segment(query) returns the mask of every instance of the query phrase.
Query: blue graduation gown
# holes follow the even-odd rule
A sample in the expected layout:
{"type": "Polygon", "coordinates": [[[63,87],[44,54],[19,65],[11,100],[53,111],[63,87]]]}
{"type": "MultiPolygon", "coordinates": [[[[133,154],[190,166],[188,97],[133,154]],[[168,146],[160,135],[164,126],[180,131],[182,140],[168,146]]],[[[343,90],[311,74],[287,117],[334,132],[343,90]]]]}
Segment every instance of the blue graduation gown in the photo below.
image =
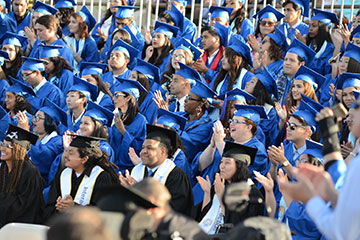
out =
{"type": "MultiPolygon", "coordinates": [[[[254,27],[251,21],[247,18],[245,18],[242,23],[241,26],[240,34],[237,35],[239,35],[243,38],[244,42],[247,42],[247,38],[249,34],[250,35],[254,34],[254,27]]],[[[233,21],[230,26],[231,29],[233,34],[237,34],[237,29],[235,27],[235,21],[233,21]]]]}
{"type": "Polygon", "coordinates": [[[17,24],[16,20],[15,20],[7,14],[1,13],[0,14],[0,31],[1,33],[5,33],[6,31],[14,33],[17,33],[17,24]]]}
{"type": "Polygon", "coordinates": [[[113,148],[115,152],[115,164],[119,167],[119,171],[121,171],[124,175],[125,170],[129,168],[134,166],[128,154],[130,147],[134,148],[135,152],[139,154],[142,148],[143,141],[145,140],[146,132],[146,124],[147,122],[145,117],[140,113],[138,113],[135,118],[133,122],[129,125],[125,125],[126,132],[123,136],[114,125],[109,129],[110,144],[113,148]]]}
{"type": "Polygon", "coordinates": [[[2,79],[0,81],[0,104],[3,105],[4,105],[5,98],[7,90],[10,86],[8,82],[6,80],[2,79]]]}
{"type": "Polygon", "coordinates": [[[48,82],[47,82],[37,91],[36,96],[36,97],[41,98],[47,98],[51,101],[58,105],[59,107],[63,107],[66,105],[65,102],[64,96],[61,90],[53,84],[48,82]]]}
{"type": "Polygon", "coordinates": [[[45,181],[45,183],[48,183],[49,173],[52,162],[56,157],[58,155],[64,151],[63,145],[63,141],[62,136],[57,135],[57,136],[52,137],[47,143],[43,144],[38,140],[36,144],[37,145],[32,145],[30,150],[28,151],[28,155],[39,170],[41,174],[41,175],[45,181]]]}
{"type": "Polygon", "coordinates": [[[100,55],[100,61],[105,62],[103,63],[107,63],[107,55],[111,45],[111,36],[109,36],[105,43],[105,44],[102,51],[100,55]]]}
{"type": "Polygon", "coordinates": [[[68,36],[70,33],[68,29],[68,26],[66,25],[62,28],[62,32],[64,36],[68,36]]]}
{"type": "MultiPolygon", "coordinates": [[[[193,121],[187,122],[183,131],[180,136],[182,140],[187,154],[190,160],[194,158],[198,152],[203,151],[208,145],[211,139],[213,131],[212,132],[213,123],[210,118],[207,111],[206,111],[199,120],[195,120],[193,121]]],[[[180,112],[179,114],[186,117],[186,113],[180,112]]]]}
{"type": "Polygon", "coordinates": [[[73,80],[74,76],[73,72],[67,69],[63,69],[59,78],[55,76],[54,76],[47,80],[51,83],[52,83],[60,89],[64,96],[64,98],[67,94],[67,93],[71,86],[73,86],[73,80]]]}
{"type": "Polygon", "coordinates": [[[30,26],[32,15],[31,11],[28,11],[27,15],[26,16],[22,21],[21,23],[17,24],[17,22],[13,11],[12,11],[7,15],[10,17],[14,20],[17,25],[16,33],[20,35],[24,35],[25,27],[30,27],[30,26]]]}
{"type": "Polygon", "coordinates": [[[100,146],[99,146],[101,150],[107,153],[109,158],[108,158],[110,162],[115,163],[115,153],[113,149],[110,144],[106,141],[102,140],[100,140],[100,146]]]}
{"type": "MultiPolygon", "coordinates": [[[[210,84],[214,82],[215,78],[216,79],[218,74],[222,68],[222,58],[221,56],[221,60],[220,60],[216,69],[217,70],[214,70],[210,69],[211,64],[212,62],[207,61],[205,64],[208,69],[208,70],[205,74],[205,78],[208,79],[208,80],[210,84]]],[[[213,60],[217,57],[215,56],[213,60]]],[[[219,55],[219,52],[218,53],[219,55]]]]}
{"type": "MultiPolygon", "coordinates": [[[[310,63],[309,67],[318,73],[322,75],[325,75],[331,73],[332,68],[328,61],[332,56],[335,48],[333,44],[328,42],[325,44],[327,44],[325,49],[323,53],[319,56],[318,57],[319,53],[317,53],[315,57],[311,63],[310,63]]],[[[313,44],[311,43],[309,47],[313,49],[313,44]]]]}
{"type": "MultiPolygon", "coordinates": [[[[112,71],[110,71],[105,73],[101,76],[101,77],[104,83],[109,83],[110,85],[110,91],[112,90],[112,86],[113,86],[116,80],[115,79],[112,71]]],[[[126,69],[123,73],[119,75],[119,77],[125,79],[129,79],[130,75],[131,75],[131,71],[128,69],[126,69]]]]}
{"type": "MultiPolygon", "coordinates": [[[[82,61],[89,62],[99,62],[100,58],[99,51],[98,52],[96,41],[90,36],[89,38],[85,40],[85,42],[83,50],[81,54],[81,57],[82,61]]],[[[78,42],[80,41],[77,41],[77,45],[78,47],[78,42]]]]}
{"type": "Polygon", "coordinates": [[[0,120],[0,141],[3,141],[5,139],[6,135],[9,125],[10,121],[10,117],[9,114],[7,114],[3,116],[0,120]]]}
{"type": "Polygon", "coordinates": [[[160,76],[162,76],[165,71],[168,70],[171,59],[171,57],[170,52],[163,60],[163,61],[160,65],[159,67],[160,71],[160,76]]]}
{"type": "Polygon", "coordinates": [[[298,29],[302,36],[305,35],[307,35],[309,30],[309,26],[306,24],[302,22],[293,30],[290,34],[287,28],[287,24],[285,23],[281,24],[279,27],[279,28],[285,35],[285,36],[291,40],[291,43],[295,38],[295,29],[298,29]]]}
{"type": "MultiPolygon", "coordinates": [[[[246,83],[250,81],[254,76],[253,72],[247,71],[241,80],[239,77],[233,86],[233,89],[237,88],[242,89],[244,89],[246,85],[246,83]]],[[[229,91],[228,88],[228,79],[229,75],[227,74],[224,79],[224,80],[220,82],[217,88],[218,88],[221,83],[222,85],[219,92],[217,94],[219,95],[224,94],[229,91]]],[[[210,85],[211,90],[213,87],[214,82],[211,82],[210,85]]]]}
{"type": "Polygon", "coordinates": [[[265,147],[267,148],[269,146],[274,145],[277,137],[279,133],[278,126],[279,118],[274,107],[271,107],[271,110],[268,112],[267,110],[268,119],[264,119],[261,121],[259,126],[260,126],[264,133],[266,137],[265,147]]]}
{"type": "Polygon", "coordinates": [[[269,64],[267,68],[270,73],[274,78],[275,79],[277,79],[278,75],[279,74],[280,74],[283,69],[283,62],[285,62],[281,59],[279,59],[279,60],[269,64]]]}
{"type": "MultiPolygon", "coordinates": [[[[329,106],[330,102],[328,101],[332,100],[332,98],[329,92],[330,92],[330,85],[333,84],[336,86],[336,84],[339,78],[339,76],[338,76],[333,79],[330,77],[332,77],[331,74],[329,74],[325,76],[326,78],[326,82],[322,84],[322,85],[319,92],[319,103],[324,106],[329,106]]],[[[336,92],[335,90],[334,95],[335,97],[336,92]]]]}
{"type": "MultiPolygon", "coordinates": [[[[95,35],[97,34],[97,30],[100,28],[101,28],[100,22],[104,21],[103,20],[102,18],[101,21],[97,24],[95,26],[92,32],[91,36],[96,42],[97,45],[100,39],[99,36],[95,35]]],[[[108,38],[110,38],[111,40],[111,36],[113,32],[116,28],[115,19],[115,17],[111,16],[112,20],[111,18],[111,25],[108,32],[108,38]]]]}
{"type": "Polygon", "coordinates": [[[156,104],[153,99],[155,98],[155,95],[150,91],[149,91],[146,96],[140,107],[140,112],[145,116],[148,123],[153,124],[157,116],[158,108],[156,104]]]}
{"type": "Polygon", "coordinates": [[[73,126],[72,117],[72,111],[71,109],[67,115],[67,130],[68,130],[72,131],[76,133],[79,130],[81,122],[81,117],[73,126]]]}
{"type": "Polygon", "coordinates": [[[112,113],[114,110],[114,106],[112,98],[107,94],[104,94],[99,103],[97,100],[96,104],[97,103],[101,106],[111,111],[112,113]]]}

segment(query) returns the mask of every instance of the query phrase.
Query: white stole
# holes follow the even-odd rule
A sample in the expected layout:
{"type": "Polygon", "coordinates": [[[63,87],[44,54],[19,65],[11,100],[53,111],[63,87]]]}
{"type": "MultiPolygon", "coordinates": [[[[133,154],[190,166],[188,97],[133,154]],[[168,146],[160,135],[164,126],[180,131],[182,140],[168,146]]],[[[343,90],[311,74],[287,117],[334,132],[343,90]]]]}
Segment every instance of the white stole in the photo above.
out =
{"type": "Polygon", "coordinates": [[[320,51],[316,53],[315,58],[317,58],[317,59],[321,57],[321,56],[324,52],[326,49],[327,45],[327,41],[324,41],[324,42],[320,50],[318,50],[320,51]]]}
{"type": "MultiPolygon", "coordinates": [[[[100,166],[94,166],[89,177],[85,175],[81,183],[80,184],[75,196],[74,201],[76,203],[83,206],[91,204],[90,203],[90,201],[95,183],[100,173],[104,171],[100,166]]],[[[72,171],[74,171],[70,168],[65,168],[61,174],[60,179],[60,183],[61,195],[63,199],[64,199],[66,195],[70,195],[71,191],[72,175],[72,171]]]]}
{"type": "MultiPolygon", "coordinates": [[[[175,167],[176,166],[172,160],[168,159],[166,159],[159,167],[156,171],[154,176],[153,177],[154,179],[158,181],[164,185],[166,181],[168,176],[170,173],[175,167]]],[[[131,173],[131,176],[138,182],[142,181],[144,177],[145,169],[146,166],[142,163],[140,163],[134,167],[131,173]]]]}
{"type": "MultiPolygon", "coordinates": [[[[81,56],[83,50],[85,45],[85,39],[79,39],[79,49],[77,49],[76,39],[73,37],[66,36],[65,39],[66,42],[69,47],[71,46],[75,52],[76,52],[78,56],[81,56]]],[[[76,60],[74,60],[74,69],[76,74],[79,71],[78,66],[78,64],[76,60]]]]}
{"type": "Polygon", "coordinates": [[[224,216],[221,209],[220,202],[216,194],[215,193],[212,203],[211,207],[199,224],[200,228],[205,232],[209,234],[215,234],[218,226],[224,223],[224,216]]]}

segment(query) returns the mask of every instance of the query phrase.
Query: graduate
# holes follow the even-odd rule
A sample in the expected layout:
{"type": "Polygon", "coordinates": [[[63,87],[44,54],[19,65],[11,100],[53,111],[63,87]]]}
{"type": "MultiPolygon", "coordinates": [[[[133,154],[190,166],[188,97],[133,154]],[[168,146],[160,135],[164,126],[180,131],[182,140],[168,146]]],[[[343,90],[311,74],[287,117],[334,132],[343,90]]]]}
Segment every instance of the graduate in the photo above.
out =
{"type": "MultiPolygon", "coordinates": [[[[28,26],[32,28],[33,28],[35,24],[37,19],[44,15],[54,15],[57,13],[57,9],[54,7],[40,1],[36,1],[34,5],[32,7],[33,11],[32,13],[31,26],[28,26]]],[[[28,32],[25,28],[25,34],[26,36],[28,32]]],[[[33,42],[32,43],[33,45],[33,42]]]]}
{"type": "Polygon", "coordinates": [[[42,195],[43,181],[38,170],[29,158],[27,152],[30,148],[30,144],[35,144],[37,140],[37,136],[23,129],[13,125],[10,125],[6,135],[5,139],[1,144],[0,187],[0,208],[1,212],[0,219],[0,227],[12,222],[33,223],[42,223],[42,216],[44,204],[44,199],[42,195]]]}
{"type": "Polygon", "coordinates": [[[82,61],[89,62],[98,62],[100,59],[100,57],[95,40],[89,34],[92,30],[96,24],[96,20],[87,7],[83,6],[79,12],[73,13],[70,17],[70,21],[68,25],[69,35],[64,38],[68,46],[72,50],[74,57],[74,66],[75,72],[79,72],[79,65],[82,61]]]}
{"type": "Polygon", "coordinates": [[[109,66],[111,67],[111,71],[104,73],[101,77],[103,81],[107,84],[111,91],[116,81],[116,77],[127,79],[131,76],[131,70],[128,69],[128,66],[138,54],[138,50],[133,47],[120,39],[118,39],[108,52],[109,62],[109,66]]]}
{"type": "Polygon", "coordinates": [[[208,177],[205,179],[199,176],[197,179],[204,192],[204,197],[202,203],[198,205],[201,210],[196,218],[200,221],[199,225],[203,230],[209,234],[215,234],[218,226],[222,224],[231,224],[235,225],[249,217],[263,215],[264,211],[264,205],[257,203],[250,203],[244,211],[245,212],[237,213],[230,211],[225,207],[222,196],[225,187],[232,183],[241,182],[246,182],[252,187],[248,196],[252,199],[264,198],[251,179],[251,175],[248,166],[254,163],[257,149],[255,148],[231,142],[226,142],[222,156],[218,172],[215,177],[215,183],[213,186],[208,177]],[[218,186],[222,186],[219,189],[218,186]]]}
{"type": "Polygon", "coordinates": [[[65,107],[65,100],[62,91],[58,87],[51,83],[46,80],[42,73],[45,69],[44,65],[48,61],[40,60],[35,58],[27,57],[23,57],[24,61],[21,71],[22,77],[26,83],[30,85],[35,93],[37,98],[47,98],[56,104],[60,107],[65,107]]]}
{"type": "Polygon", "coordinates": [[[341,74],[338,82],[336,87],[337,89],[341,89],[342,94],[341,101],[347,109],[350,109],[350,107],[356,100],[356,99],[353,92],[355,90],[360,90],[360,74],[348,73],[345,73],[341,74]]]}
{"type": "Polygon", "coordinates": [[[280,30],[285,34],[286,38],[290,39],[291,43],[296,37],[296,35],[300,34],[300,36],[302,36],[307,35],[309,30],[309,26],[305,23],[301,21],[301,16],[304,16],[306,18],[310,17],[309,15],[309,11],[310,5],[309,0],[286,0],[282,5],[283,9],[284,7],[284,12],[285,16],[284,18],[285,22],[279,26],[280,30]],[[297,33],[298,30],[299,33],[297,33]]]}
{"type": "Polygon", "coordinates": [[[98,93],[95,103],[111,111],[114,111],[114,108],[112,98],[112,94],[101,78],[101,75],[104,73],[107,66],[106,64],[97,63],[91,62],[82,62],[80,65],[80,77],[85,80],[94,85],[98,87],[98,93]]]}
{"type": "Polygon", "coordinates": [[[22,56],[24,56],[23,48],[26,44],[27,38],[23,36],[15,34],[9,32],[5,32],[1,37],[0,40],[1,46],[1,50],[2,50],[8,53],[9,57],[9,59],[5,59],[4,63],[1,67],[1,68],[5,75],[5,79],[7,79],[10,83],[12,82],[8,80],[9,76],[10,76],[14,78],[18,78],[22,75],[21,74],[19,70],[22,64],[22,56]]]}
{"type": "Polygon", "coordinates": [[[92,100],[92,102],[96,100],[98,90],[96,86],[88,82],[77,77],[74,77],[74,84],[69,90],[66,96],[67,109],[69,110],[67,117],[67,129],[75,133],[79,130],[81,119],[84,114],[86,110],[87,103],[92,100]]]}
{"type": "Polygon", "coordinates": [[[233,0],[231,1],[226,1],[226,5],[225,6],[229,8],[233,8],[233,10],[230,16],[230,28],[233,34],[239,34],[244,40],[245,41],[247,40],[247,36],[254,33],[254,27],[251,20],[247,18],[246,12],[245,9],[245,1],[241,0],[233,0]]]}
{"type": "Polygon", "coordinates": [[[229,29],[226,27],[218,23],[216,23],[214,27],[205,27],[202,32],[201,38],[202,48],[204,50],[204,54],[202,55],[201,59],[197,60],[193,66],[193,68],[203,75],[206,80],[208,84],[213,82],[222,68],[221,63],[222,59],[225,48],[228,44],[229,29]]]}
{"type": "Polygon", "coordinates": [[[89,205],[96,206],[101,196],[99,188],[119,182],[115,171],[108,160],[108,155],[99,148],[100,143],[98,138],[80,136],[76,136],[65,150],[63,154],[66,168],[58,172],[51,186],[45,211],[45,217],[47,218],[57,212],[61,212],[73,206],[78,205],[86,206],[89,205]]]}
{"type": "Polygon", "coordinates": [[[190,216],[193,204],[193,197],[191,189],[191,184],[185,172],[175,165],[175,163],[169,158],[177,150],[173,147],[176,146],[176,131],[149,124],[146,127],[147,131],[147,135],[141,150],[140,157],[142,162],[134,167],[131,172],[131,176],[124,177],[120,174],[120,180],[123,184],[127,184],[130,182],[139,182],[146,177],[152,177],[156,180],[165,185],[171,195],[170,206],[177,212],[190,216]]]}
{"type": "Polygon", "coordinates": [[[231,13],[232,15],[233,10],[232,8],[216,6],[211,6],[209,10],[210,15],[211,13],[210,22],[209,26],[215,26],[216,21],[217,22],[227,27],[229,27],[230,23],[229,24],[230,18],[231,13]]]}
{"type": "Polygon", "coordinates": [[[25,27],[30,27],[32,15],[32,13],[29,8],[28,4],[30,4],[25,0],[15,0],[17,1],[12,1],[12,11],[8,13],[8,16],[12,18],[17,24],[16,32],[15,33],[20,35],[24,35],[25,27]]]}
{"type": "Polygon", "coordinates": [[[170,56],[171,58],[170,52],[174,47],[172,42],[172,38],[176,37],[179,30],[179,28],[163,22],[156,21],[152,38],[150,45],[145,45],[142,55],[144,61],[148,62],[160,68],[160,74],[162,75],[165,70],[167,69],[170,62],[170,56]]]}
{"type": "Polygon", "coordinates": [[[59,19],[61,28],[64,35],[65,36],[69,35],[70,33],[68,29],[68,25],[70,21],[70,17],[74,12],[74,7],[77,5],[75,1],[73,0],[56,0],[54,1],[55,5],[54,7],[59,11],[54,15],[59,19]]]}
{"type": "Polygon", "coordinates": [[[136,59],[136,65],[133,69],[131,73],[130,80],[138,81],[148,92],[140,92],[140,97],[138,101],[138,104],[140,108],[140,112],[146,117],[148,123],[154,123],[157,113],[158,108],[154,100],[155,98],[154,91],[160,88],[160,72],[159,68],[151,64],[140,59],[136,59]]]}
{"type": "Polygon", "coordinates": [[[16,33],[17,31],[17,24],[16,20],[12,18],[12,17],[7,14],[0,12],[0,31],[3,32],[9,32],[16,33]]]}
{"type": "Polygon", "coordinates": [[[69,89],[74,84],[73,80],[74,76],[72,67],[70,65],[60,54],[61,50],[62,50],[63,46],[57,45],[39,45],[39,58],[48,62],[44,62],[45,68],[45,78],[51,83],[58,87],[62,92],[64,96],[65,96],[69,89]]]}
{"type": "Polygon", "coordinates": [[[128,154],[131,146],[138,155],[146,135],[146,118],[140,113],[138,104],[137,102],[140,96],[140,91],[147,91],[140,83],[136,81],[118,78],[114,88],[113,98],[115,109],[115,116],[113,122],[113,124],[109,130],[110,140],[110,144],[113,148],[115,152],[115,163],[119,168],[120,173],[124,173],[126,169],[130,168],[134,166],[128,154]]]}

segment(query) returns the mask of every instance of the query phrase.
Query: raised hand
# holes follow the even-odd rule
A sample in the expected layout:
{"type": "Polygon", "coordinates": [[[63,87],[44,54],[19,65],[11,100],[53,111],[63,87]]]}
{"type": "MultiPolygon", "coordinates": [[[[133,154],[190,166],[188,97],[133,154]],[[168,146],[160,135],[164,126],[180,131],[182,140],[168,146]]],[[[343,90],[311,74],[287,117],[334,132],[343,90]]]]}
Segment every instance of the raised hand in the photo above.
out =
{"type": "Polygon", "coordinates": [[[286,121],[287,117],[287,113],[285,105],[281,106],[279,102],[275,102],[275,109],[278,115],[281,120],[286,121]]]}
{"type": "Polygon", "coordinates": [[[25,112],[26,111],[20,111],[16,114],[16,118],[18,122],[18,126],[24,129],[29,130],[30,128],[28,121],[28,118],[25,112]]]}
{"type": "Polygon", "coordinates": [[[203,191],[207,193],[210,193],[211,189],[211,183],[208,175],[207,174],[206,179],[202,178],[204,177],[198,176],[196,178],[203,191]]]}
{"type": "Polygon", "coordinates": [[[155,99],[154,97],[153,99],[156,104],[158,108],[162,108],[166,110],[169,110],[169,96],[167,96],[166,101],[164,100],[160,91],[158,90],[156,90],[154,94],[155,95],[155,99]]]}
{"type": "Polygon", "coordinates": [[[139,165],[137,164],[141,163],[141,159],[136,153],[134,149],[135,148],[130,147],[129,149],[129,153],[128,153],[131,160],[134,165],[139,165]]]}
{"type": "Polygon", "coordinates": [[[248,38],[247,39],[250,46],[253,51],[258,52],[259,52],[260,48],[256,38],[254,35],[248,35],[248,38]]]}
{"type": "Polygon", "coordinates": [[[215,180],[214,184],[215,192],[219,199],[223,198],[222,197],[223,191],[224,191],[225,179],[221,178],[220,174],[218,173],[216,173],[215,176],[215,180]]]}
{"type": "Polygon", "coordinates": [[[254,170],[253,173],[254,171],[255,178],[258,182],[262,184],[266,192],[271,192],[273,191],[274,183],[273,179],[271,177],[270,173],[267,173],[266,177],[264,176],[260,173],[254,170]]]}

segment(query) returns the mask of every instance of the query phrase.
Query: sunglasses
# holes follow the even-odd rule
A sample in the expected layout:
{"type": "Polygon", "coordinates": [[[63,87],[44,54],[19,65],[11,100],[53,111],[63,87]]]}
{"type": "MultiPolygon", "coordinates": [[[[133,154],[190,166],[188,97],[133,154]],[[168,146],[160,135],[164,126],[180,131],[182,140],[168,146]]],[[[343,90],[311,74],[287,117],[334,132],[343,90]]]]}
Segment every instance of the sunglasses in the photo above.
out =
{"type": "Polygon", "coordinates": [[[271,27],[275,25],[275,22],[262,21],[258,22],[262,25],[260,26],[266,26],[267,25],[271,27]]]}
{"type": "Polygon", "coordinates": [[[286,122],[286,127],[293,131],[297,129],[298,128],[306,128],[306,127],[298,125],[297,125],[294,123],[292,123],[286,122]]]}
{"type": "Polygon", "coordinates": [[[127,95],[121,92],[116,92],[114,95],[114,97],[118,98],[119,96],[126,97],[127,95]]]}

